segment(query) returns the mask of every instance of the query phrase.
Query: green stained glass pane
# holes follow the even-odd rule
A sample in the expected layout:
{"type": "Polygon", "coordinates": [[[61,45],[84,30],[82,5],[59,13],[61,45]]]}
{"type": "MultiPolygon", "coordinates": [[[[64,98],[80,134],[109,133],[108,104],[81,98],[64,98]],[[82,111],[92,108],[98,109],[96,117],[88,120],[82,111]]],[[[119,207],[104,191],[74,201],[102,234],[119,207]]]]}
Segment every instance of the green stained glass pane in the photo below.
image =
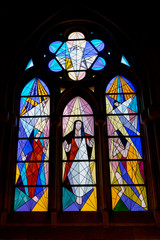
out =
{"type": "Polygon", "coordinates": [[[145,186],[113,186],[111,187],[112,201],[112,210],[117,211],[147,211],[148,209],[147,201],[146,188],[145,186]]]}

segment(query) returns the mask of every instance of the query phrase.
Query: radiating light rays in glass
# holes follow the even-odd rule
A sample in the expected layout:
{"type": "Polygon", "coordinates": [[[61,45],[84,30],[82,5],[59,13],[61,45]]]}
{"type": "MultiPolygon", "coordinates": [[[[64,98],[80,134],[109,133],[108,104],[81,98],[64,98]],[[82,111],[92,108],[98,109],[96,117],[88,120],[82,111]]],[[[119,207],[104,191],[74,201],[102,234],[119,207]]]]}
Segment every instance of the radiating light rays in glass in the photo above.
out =
{"type": "Polygon", "coordinates": [[[83,98],[79,97],[76,97],[74,98],[68,103],[64,109],[63,115],[93,115],[93,112],[90,106],[83,98]]]}
{"type": "Polygon", "coordinates": [[[111,80],[108,84],[106,88],[106,114],[108,141],[109,166],[110,172],[111,195],[112,199],[112,210],[117,211],[144,211],[148,210],[144,171],[143,155],[141,139],[141,133],[139,115],[136,92],[136,87],[129,80],[122,76],[118,75],[111,80]]]}
{"type": "Polygon", "coordinates": [[[24,87],[22,91],[21,96],[36,96],[40,97],[44,95],[50,95],[50,94],[49,90],[47,86],[43,81],[38,78],[35,78],[33,79],[27,83],[25,87],[24,87]]]}
{"type": "Polygon", "coordinates": [[[78,80],[82,80],[86,75],[86,70],[90,68],[97,71],[102,69],[104,68],[106,64],[105,60],[101,57],[98,57],[100,52],[104,49],[105,45],[103,41],[98,39],[95,39],[90,42],[86,40],[84,34],[80,32],[72,32],[68,37],[68,41],[63,43],[60,41],[55,41],[50,44],[49,47],[50,52],[55,54],[55,58],[50,61],[48,65],[49,69],[54,72],[59,72],[63,69],[67,70],[68,74],[68,75],[71,79],[76,81],[78,80]]]}
{"type": "Polygon", "coordinates": [[[97,185],[96,176],[95,139],[94,136],[94,121],[93,112],[90,106],[83,98],[79,97],[75,97],[68,103],[64,109],[63,113],[62,124],[62,133],[63,137],[62,148],[62,182],[63,186],[62,193],[62,205],[63,211],[97,211],[97,190],[96,183],[97,185]]]}
{"type": "Polygon", "coordinates": [[[124,94],[127,93],[127,94],[130,93],[134,93],[132,94],[136,93],[136,88],[134,84],[130,82],[127,78],[121,76],[121,75],[117,75],[119,76],[114,77],[108,84],[106,88],[106,94],[114,94],[115,92],[115,95],[122,93],[124,94]]]}
{"type": "Polygon", "coordinates": [[[18,139],[17,154],[16,170],[15,185],[15,192],[14,207],[14,211],[48,211],[48,201],[49,167],[49,146],[50,124],[50,103],[49,90],[45,83],[41,79],[35,78],[28,82],[22,91],[20,100],[19,123],[18,139]]]}

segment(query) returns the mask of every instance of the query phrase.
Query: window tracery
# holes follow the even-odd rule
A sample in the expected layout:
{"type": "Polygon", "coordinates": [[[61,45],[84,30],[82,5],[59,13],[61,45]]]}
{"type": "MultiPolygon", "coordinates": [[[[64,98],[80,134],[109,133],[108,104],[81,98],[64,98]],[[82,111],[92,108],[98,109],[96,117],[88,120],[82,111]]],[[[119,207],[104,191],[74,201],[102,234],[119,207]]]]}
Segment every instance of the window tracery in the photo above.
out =
{"type": "MultiPolygon", "coordinates": [[[[146,188],[144,175],[143,156],[141,134],[139,118],[139,111],[137,101],[136,87],[127,79],[121,76],[116,76],[107,85],[105,98],[106,100],[106,111],[108,142],[108,149],[112,205],[112,210],[117,211],[148,211],[146,188]]],[[[50,93],[48,88],[44,82],[38,78],[33,78],[24,88],[21,94],[20,107],[18,141],[18,146],[16,168],[16,183],[14,211],[48,211],[49,161],[50,114],[50,93]]],[[[97,186],[98,176],[96,168],[95,141],[94,116],[93,111],[87,101],[80,96],[76,96],[71,100],[64,107],[62,118],[62,190],[62,211],[98,211],[97,192],[97,186]]],[[[65,70],[69,78],[65,77],[65,81],[72,80],[72,85],[64,86],[55,79],[55,89],[59,88],[61,95],[76,83],[84,79],[84,87],[88,71],[96,72],[103,69],[109,71],[106,67],[108,65],[114,65],[114,53],[108,48],[108,44],[96,37],[91,40],[87,40],[82,32],[76,32],[69,33],[67,41],[56,39],[48,44],[49,55],[44,51],[42,55],[47,63],[47,69],[55,74],[65,70]],[[105,54],[110,57],[107,63],[105,54]]],[[[119,65],[125,65],[128,67],[132,67],[127,58],[120,52],[118,56],[119,61],[119,65]]],[[[103,81],[94,74],[95,78],[94,82],[86,86],[94,93],[97,91],[96,82],[103,81]]],[[[38,65],[31,58],[25,69],[26,70],[38,65]]],[[[46,69],[42,63],[41,67],[46,69]]]]}

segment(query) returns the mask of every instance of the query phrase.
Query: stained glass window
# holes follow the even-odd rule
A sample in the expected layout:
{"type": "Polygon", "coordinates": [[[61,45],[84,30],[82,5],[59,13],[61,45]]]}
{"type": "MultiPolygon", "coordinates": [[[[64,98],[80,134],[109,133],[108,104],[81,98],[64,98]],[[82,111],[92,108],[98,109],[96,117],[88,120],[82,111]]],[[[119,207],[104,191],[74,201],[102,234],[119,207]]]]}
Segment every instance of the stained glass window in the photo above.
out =
{"type": "Polygon", "coordinates": [[[137,101],[136,88],[134,84],[124,77],[118,75],[111,80],[108,84],[106,88],[106,104],[108,143],[110,178],[111,190],[112,206],[112,210],[117,211],[144,211],[148,210],[146,188],[145,183],[143,154],[141,136],[140,122],[139,117],[139,113],[137,101]]]}
{"type": "Polygon", "coordinates": [[[14,207],[14,211],[48,211],[48,201],[49,167],[49,143],[50,121],[50,96],[49,98],[50,93],[48,88],[44,82],[37,78],[35,78],[28,82],[22,91],[20,100],[19,117],[18,145],[17,152],[16,171],[15,188],[14,207]]]}
{"type": "Polygon", "coordinates": [[[59,72],[63,70],[63,69],[67,70],[69,78],[76,81],[78,80],[82,80],[86,75],[86,70],[90,68],[95,71],[98,71],[104,68],[106,64],[106,62],[103,58],[99,56],[99,52],[100,52],[104,49],[105,45],[103,41],[98,39],[94,39],[90,41],[86,41],[84,34],[80,32],[72,32],[68,37],[68,41],[66,42],[56,41],[52,42],[49,46],[49,51],[54,54],[55,58],[54,58],[49,62],[48,66],[51,71],[55,72],[59,72]]]}
{"type": "Polygon", "coordinates": [[[63,111],[62,124],[62,134],[63,138],[62,147],[62,207],[63,211],[97,211],[97,192],[96,169],[95,148],[94,125],[94,121],[93,112],[89,104],[81,97],[77,96],[70,101],[66,106],[63,111]]]}

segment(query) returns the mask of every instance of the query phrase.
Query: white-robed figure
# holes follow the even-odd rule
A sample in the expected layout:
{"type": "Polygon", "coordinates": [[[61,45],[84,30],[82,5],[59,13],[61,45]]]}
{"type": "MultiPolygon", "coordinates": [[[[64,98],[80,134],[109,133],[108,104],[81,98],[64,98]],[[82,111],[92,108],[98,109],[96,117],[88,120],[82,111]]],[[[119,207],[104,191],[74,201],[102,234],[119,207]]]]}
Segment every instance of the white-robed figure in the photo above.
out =
{"type": "Polygon", "coordinates": [[[90,135],[84,132],[83,122],[79,120],[78,120],[74,122],[73,132],[72,130],[64,139],[64,147],[67,157],[68,162],[66,162],[66,165],[64,175],[63,182],[68,181],[72,188],[73,193],[77,196],[76,201],[78,204],[82,204],[82,197],[92,189],[93,189],[93,184],[91,172],[90,167],[90,158],[93,145],[94,141],[94,138],[90,135]]]}

